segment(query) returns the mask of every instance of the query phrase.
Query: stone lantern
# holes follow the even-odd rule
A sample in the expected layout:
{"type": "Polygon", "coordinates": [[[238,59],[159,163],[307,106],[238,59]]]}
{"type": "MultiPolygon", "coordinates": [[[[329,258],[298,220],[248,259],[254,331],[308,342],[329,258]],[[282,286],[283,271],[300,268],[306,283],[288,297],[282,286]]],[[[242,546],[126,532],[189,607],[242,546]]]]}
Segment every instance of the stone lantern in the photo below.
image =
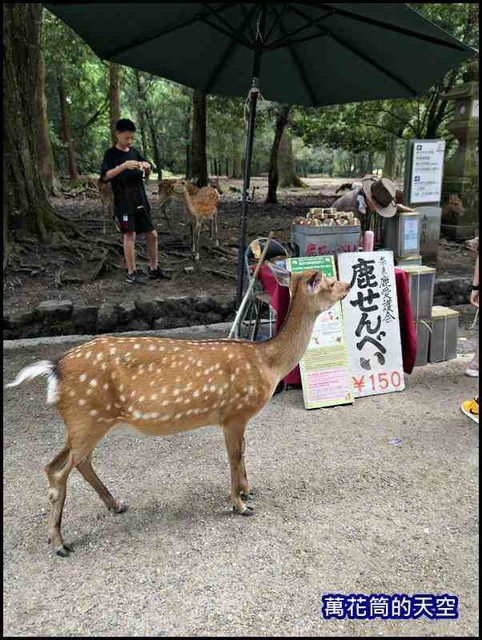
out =
{"type": "Polygon", "coordinates": [[[444,168],[444,177],[442,185],[442,231],[449,237],[453,239],[464,239],[473,237],[474,229],[478,224],[478,133],[479,129],[478,68],[478,60],[469,64],[467,71],[463,77],[464,83],[452,91],[441,96],[441,100],[455,101],[455,113],[447,127],[458,141],[458,146],[453,156],[446,160],[444,168]]]}

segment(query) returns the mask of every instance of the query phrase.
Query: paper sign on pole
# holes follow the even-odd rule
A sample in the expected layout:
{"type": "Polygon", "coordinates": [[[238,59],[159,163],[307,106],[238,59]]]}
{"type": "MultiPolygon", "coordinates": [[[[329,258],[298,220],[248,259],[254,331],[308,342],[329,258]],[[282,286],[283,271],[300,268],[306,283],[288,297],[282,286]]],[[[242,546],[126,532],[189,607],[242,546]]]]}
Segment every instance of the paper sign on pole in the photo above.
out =
{"type": "MultiPolygon", "coordinates": [[[[299,364],[300,370],[305,408],[310,409],[353,403],[353,395],[351,387],[351,375],[349,369],[349,360],[343,322],[341,305],[339,301],[332,307],[319,315],[315,323],[308,348],[299,364]]],[[[294,273],[314,269],[321,271],[328,277],[336,277],[335,263],[333,255],[323,256],[292,258],[286,260],[287,268],[294,273]]]]}
{"type": "Polygon", "coordinates": [[[393,257],[393,253],[388,251],[345,253],[338,255],[339,280],[350,283],[350,293],[342,300],[342,305],[347,344],[349,349],[353,388],[353,392],[356,397],[399,391],[405,388],[393,257]]]}
{"type": "Polygon", "coordinates": [[[405,196],[407,204],[440,203],[442,188],[442,182],[444,161],[445,141],[441,139],[433,140],[420,140],[410,140],[407,144],[409,152],[407,155],[407,169],[405,182],[407,186],[405,196]]]}

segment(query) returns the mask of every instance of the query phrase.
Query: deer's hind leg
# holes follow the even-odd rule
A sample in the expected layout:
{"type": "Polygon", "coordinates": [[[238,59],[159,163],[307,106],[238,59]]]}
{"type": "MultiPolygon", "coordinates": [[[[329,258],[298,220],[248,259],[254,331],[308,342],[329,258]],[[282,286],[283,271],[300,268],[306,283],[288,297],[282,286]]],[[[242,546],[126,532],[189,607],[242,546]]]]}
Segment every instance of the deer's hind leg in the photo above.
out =
{"type": "Polygon", "coordinates": [[[68,477],[72,469],[80,466],[79,470],[83,476],[97,491],[103,497],[107,500],[110,498],[113,509],[121,513],[124,509],[122,504],[115,500],[98,478],[92,468],[90,461],[91,454],[96,445],[110,429],[113,423],[106,426],[99,427],[98,423],[94,423],[90,421],[73,423],[66,420],[68,433],[66,444],[59,453],[45,468],[49,483],[49,496],[51,503],[51,509],[49,521],[49,540],[56,554],[62,557],[67,556],[72,547],[64,542],[61,533],[61,526],[62,516],[66,495],[68,477]]]}
{"type": "Polygon", "coordinates": [[[231,472],[231,501],[236,512],[245,515],[254,515],[254,509],[250,506],[246,505],[242,496],[245,492],[249,492],[244,464],[244,435],[246,424],[239,423],[227,423],[223,425],[223,429],[231,472]]]}

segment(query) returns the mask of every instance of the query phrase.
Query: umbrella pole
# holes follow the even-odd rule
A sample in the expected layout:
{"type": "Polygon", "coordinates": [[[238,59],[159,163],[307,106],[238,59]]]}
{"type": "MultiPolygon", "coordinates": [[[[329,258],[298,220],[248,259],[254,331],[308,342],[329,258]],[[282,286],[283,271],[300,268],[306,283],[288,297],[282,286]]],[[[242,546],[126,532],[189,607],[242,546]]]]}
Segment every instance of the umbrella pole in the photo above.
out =
{"type": "MultiPolygon", "coordinates": [[[[248,127],[245,160],[241,210],[239,221],[239,242],[238,255],[237,290],[236,306],[239,307],[243,296],[244,264],[243,256],[245,249],[246,229],[248,205],[247,201],[250,184],[251,163],[252,159],[254,132],[257,100],[258,96],[258,90],[255,91],[251,90],[250,94],[248,127]]],[[[253,78],[253,90],[259,79],[253,78]]]]}
{"type": "Polygon", "coordinates": [[[239,309],[243,296],[244,266],[244,257],[246,233],[246,226],[248,206],[247,200],[250,183],[254,133],[257,103],[259,91],[259,81],[263,40],[265,28],[267,7],[265,2],[262,2],[257,32],[256,45],[254,55],[252,85],[249,96],[249,110],[244,172],[242,199],[241,210],[239,221],[239,244],[238,251],[237,284],[236,305],[239,309]]]}

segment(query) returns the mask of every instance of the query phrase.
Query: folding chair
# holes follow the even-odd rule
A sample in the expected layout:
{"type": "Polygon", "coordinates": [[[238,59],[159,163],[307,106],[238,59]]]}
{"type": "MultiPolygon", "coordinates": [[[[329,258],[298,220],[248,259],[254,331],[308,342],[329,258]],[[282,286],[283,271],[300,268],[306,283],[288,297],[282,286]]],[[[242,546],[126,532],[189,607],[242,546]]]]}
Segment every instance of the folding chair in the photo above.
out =
{"type": "MultiPolygon", "coordinates": [[[[273,334],[273,328],[275,321],[275,312],[271,305],[271,298],[270,294],[264,291],[261,282],[257,281],[254,285],[250,297],[246,305],[244,314],[239,323],[239,337],[251,340],[257,340],[260,325],[268,324],[269,336],[271,338],[273,334]],[[262,318],[263,312],[267,309],[268,313],[268,319],[262,318]]],[[[252,241],[247,247],[244,254],[244,258],[246,277],[246,290],[253,278],[253,274],[254,268],[269,238],[261,237],[252,241]]],[[[265,258],[266,261],[279,256],[285,257],[289,256],[286,250],[278,241],[271,239],[265,258]]]]}

